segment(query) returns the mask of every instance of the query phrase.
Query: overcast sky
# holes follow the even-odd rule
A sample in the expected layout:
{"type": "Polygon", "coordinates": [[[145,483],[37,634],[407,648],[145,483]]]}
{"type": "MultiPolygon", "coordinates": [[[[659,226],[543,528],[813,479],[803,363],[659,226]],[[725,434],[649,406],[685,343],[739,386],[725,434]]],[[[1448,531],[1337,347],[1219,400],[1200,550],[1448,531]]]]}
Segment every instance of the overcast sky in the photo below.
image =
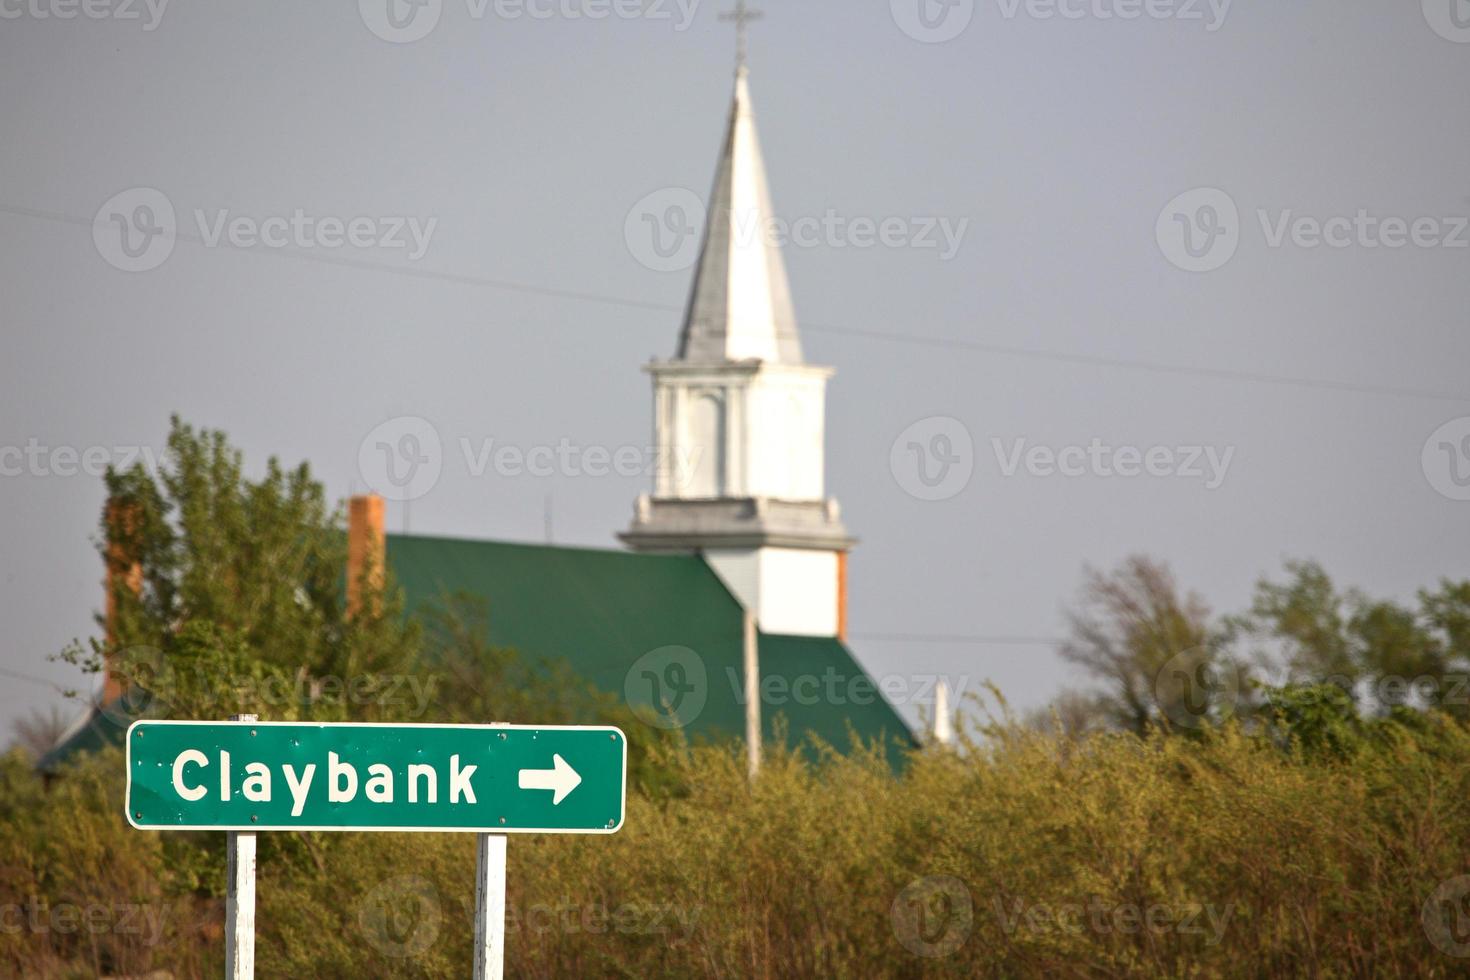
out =
{"type": "MultiPolygon", "coordinates": [[[[1470,410],[1470,125],[1470,8],[1418,3],[1127,1],[897,0],[770,2],[750,33],[751,86],[777,212],[811,233],[785,251],[807,359],[837,367],[828,398],[828,483],[859,543],[850,563],[852,647],[874,675],[946,674],[972,687],[988,677],[1024,708],[1077,681],[1049,646],[1086,563],[1107,568],[1134,551],[1163,558],[1218,611],[1239,611],[1257,579],[1291,557],[1316,557],[1343,583],[1401,598],[1443,576],[1470,576],[1470,410]]],[[[662,221],[682,188],[707,194],[729,97],[734,34],[714,3],[664,0],[644,11],[594,0],[438,0],[388,16],[387,2],[190,4],[0,0],[0,249],[5,347],[0,359],[0,615],[8,626],[0,682],[0,725],[51,702],[76,673],[45,658],[88,633],[103,596],[92,542],[103,489],[58,447],[94,460],[161,448],[170,413],[228,432],[258,474],[267,455],[310,462],[335,496],[366,489],[358,448],[375,428],[406,416],[427,419],[441,443],[439,479],[409,506],[389,504],[390,531],[543,541],[548,494],[557,543],[613,547],[648,479],[558,466],[552,476],[474,471],[483,446],[646,447],[652,425],[646,359],[672,354],[690,271],[650,248],[643,213],[662,221]],[[354,247],[331,224],[361,217],[354,247]]]]}

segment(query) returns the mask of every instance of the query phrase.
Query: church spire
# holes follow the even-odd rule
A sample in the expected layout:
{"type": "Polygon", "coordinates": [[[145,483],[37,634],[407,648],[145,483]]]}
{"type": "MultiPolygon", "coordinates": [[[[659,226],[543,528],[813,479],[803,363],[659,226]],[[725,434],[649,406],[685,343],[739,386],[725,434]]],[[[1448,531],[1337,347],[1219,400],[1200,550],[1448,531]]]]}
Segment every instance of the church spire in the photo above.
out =
{"type": "MultiPolygon", "coordinates": [[[[659,461],[652,493],[639,496],[632,525],[619,536],[632,548],[646,553],[699,553],[766,634],[840,637],[846,624],[846,552],[855,542],[843,526],[837,502],[826,495],[824,468],[825,390],[833,369],[803,362],[749,97],[742,42],[732,105],[708,211],[699,259],[675,358],[647,363],[654,393],[654,440],[659,461]]],[[[751,14],[742,0],[732,17],[741,35],[751,14]]]]}
{"type": "Polygon", "coordinates": [[[775,219],[751,106],[744,60],[744,25],[753,15],[741,1],[733,15],[740,37],[740,58],[727,130],[710,198],[704,237],[678,346],[677,359],[702,363],[753,359],[790,364],[803,363],[785,267],[777,244],[775,219]]]}

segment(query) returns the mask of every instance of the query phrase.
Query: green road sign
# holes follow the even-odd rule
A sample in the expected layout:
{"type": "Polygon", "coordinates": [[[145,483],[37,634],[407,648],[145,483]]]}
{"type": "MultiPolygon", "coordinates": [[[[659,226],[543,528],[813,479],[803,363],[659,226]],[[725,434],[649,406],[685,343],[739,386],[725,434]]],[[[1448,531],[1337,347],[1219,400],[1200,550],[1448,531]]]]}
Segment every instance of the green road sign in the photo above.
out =
{"type": "Polygon", "coordinates": [[[500,833],[613,833],[622,826],[625,810],[626,736],[616,727],[394,725],[339,723],[139,721],[127,733],[127,818],[139,829],[465,831],[500,833]]]}

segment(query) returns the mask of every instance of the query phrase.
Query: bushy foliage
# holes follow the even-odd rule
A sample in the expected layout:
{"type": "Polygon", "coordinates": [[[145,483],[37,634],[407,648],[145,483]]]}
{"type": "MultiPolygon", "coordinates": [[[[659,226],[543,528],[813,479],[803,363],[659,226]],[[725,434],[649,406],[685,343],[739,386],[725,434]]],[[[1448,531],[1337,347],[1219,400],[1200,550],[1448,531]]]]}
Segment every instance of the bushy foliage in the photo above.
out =
{"type": "MultiPolygon", "coordinates": [[[[1470,735],[1437,713],[1416,722],[1376,721],[1356,739],[1350,760],[1227,729],[1196,739],[1106,733],[1077,739],[1000,725],[956,751],[924,749],[899,776],[875,753],[772,753],[753,784],[738,753],[712,748],[658,750],[688,789],[682,794],[632,794],[625,828],[612,838],[514,837],[509,846],[508,971],[527,977],[600,976],[1446,976],[1463,974],[1470,937],[1449,927],[1431,936],[1425,918],[1463,912],[1439,886],[1470,872],[1465,841],[1470,838],[1470,735]]],[[[221,904],[186,857],[224,836],[135,832],[121,818],[121,760],[105,754],[83,760],[47,793],[18,754],[4,760],[0,829],[2,901],[146,906],[162,933],[24,931],[0,933],[0,971],[8,975],[77,975],[165,968],[180,977],[216,973],[222,957],[221,904]]],[[[471,834],[261,834],[257,930],[260,976],[462,977],[469,969],[475,840],[471,834]]]]}

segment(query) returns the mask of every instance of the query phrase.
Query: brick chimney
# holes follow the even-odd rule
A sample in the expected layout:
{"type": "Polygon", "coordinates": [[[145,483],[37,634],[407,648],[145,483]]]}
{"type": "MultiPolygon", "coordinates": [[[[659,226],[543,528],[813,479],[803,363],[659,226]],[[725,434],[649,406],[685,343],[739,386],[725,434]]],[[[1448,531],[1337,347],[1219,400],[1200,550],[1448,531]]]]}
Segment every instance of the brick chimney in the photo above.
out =
{"type": "Polygon", "coordinates": [[[105,508],[106,544],[104,585],[105,591],[105,651],[104,682],[101,704],[108,704],[123,693],[123,680],[113,671],[118,642],[118,589],[123,586],[136,596],[141,594],[143,583],[143,568],[131,547],[132,539],[139,529],[140,511],[137,503],[113,498],[108,501],[105,508]]]}
{"type": "Polygon", "coordinates": [[[386,557],[386,544],[384,524],[385,507],[383,498],[374,494],[352,496],[348,508],[347,611],[349,618],[359,611],[364,585],[372,592],[379,590],[383,586],[386,557]]]}

